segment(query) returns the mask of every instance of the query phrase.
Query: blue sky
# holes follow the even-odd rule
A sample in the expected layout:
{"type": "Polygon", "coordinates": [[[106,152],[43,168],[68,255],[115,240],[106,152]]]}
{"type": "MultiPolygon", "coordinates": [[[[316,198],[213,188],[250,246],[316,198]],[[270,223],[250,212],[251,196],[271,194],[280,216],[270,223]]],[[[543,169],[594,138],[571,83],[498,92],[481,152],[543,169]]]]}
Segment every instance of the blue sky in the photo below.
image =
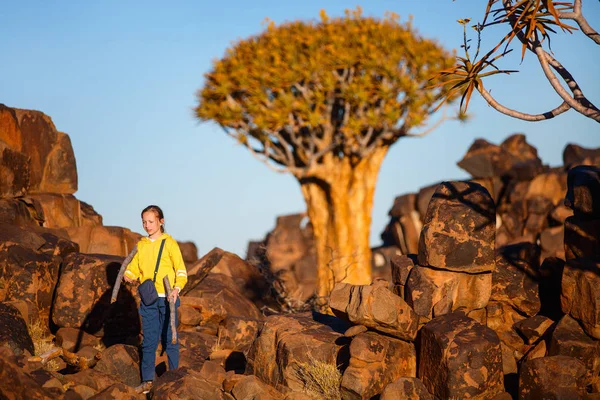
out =
{"type": "MultiPolygon", "coordinates": [[[[485,2],[479,0],[375,1],[361,3],[342,1],[231,1],[223,2],[193,1],[46,1],[9,1],[0,8],[0,102],[12,107],[41,110],[50,116],[59,130],[70,134],[77,161],[79,188],[76,197],[91,204],[104,218],[104,225],[124,226],[142,233],[139,213],[146,205],[154,203],[163,206],[168,231],[180,240],[194,240],[201,255],[217,246],[244,256],[248,240],[259,239],[274,227],[276,216],[305,210],[298,182],[291,176],[272,172],[222,133],[215,124],[195,121],[192,110],[196,103],[195,92],[203,85],[203,75],[234,41],[262,32],[265,17],[277,21],[318,18],[320,8],[332,16],[341,15],[345,9],[361,5],[365,14],[381,17],[387,11],[397,12],[403,20],[412,14],[414,25],[422,35],[437,39],[448,48],[459,48],[463,29],[455,21],[460,18],[481,19],[485,2]]],[[[370,243],[376,247],[394,197],[442,180],[468,178],[456,165],[473,141],[480,136],[496,144],[516,132],[525,133],[546,164],[560,165],[565,144],[576,143],[586,147],[600,147],[600,125],[571,111],[554,120],[534,124],[512,119],[490,109],[481,98],[474,96],[470,110],[473,117],[469,124],[447,123],[425,138],[403,139],[394,144],[382,166],[376,189],[370,243]]],[[[517,53],[499,65],[522,71],[509,77],[495,77],[485,84],[504,105],[531,113],[543,112],[560,104],[531,55],[521,64],[517,53]]],[[[562,34],[552,40],[554,53],[574,75],[590,99],[600,105],[600,48],[585,37],[562,34]]],[[[600,3],[587,0],[583,5],[589,21],[599,29],[600,3]]]]}

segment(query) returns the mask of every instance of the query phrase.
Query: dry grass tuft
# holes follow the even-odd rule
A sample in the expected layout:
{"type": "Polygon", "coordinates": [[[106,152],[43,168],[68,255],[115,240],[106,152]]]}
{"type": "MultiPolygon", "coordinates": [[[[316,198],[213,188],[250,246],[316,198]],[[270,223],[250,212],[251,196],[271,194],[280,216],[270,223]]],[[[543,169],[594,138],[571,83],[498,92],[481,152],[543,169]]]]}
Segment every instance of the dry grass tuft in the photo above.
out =
{"type": "Polygon", "coordinates": [[[342,375],[336,366],[331,364],[316,360],[311,358],[310,362],[306,363],[297,363],[295,371],[295,375],[304,385],[307,394],[311,395],[318,399],[335,400],[341,399],[340,387],[342,375]]]}
{"type": "MultiPolygon", "coordinates": [[[[49,336],[47,328],[43,325],[42,321],[38,320],[31,323],[27,326],[28,330],[33,342],[34,346],[34,355],[38,356],[41,355],[55,347],[52,336],[49,336]]],[[[60,367],[56,360],[51,360],[45,364],[44,368],[49,371],[57,371],[60,367]]]]}

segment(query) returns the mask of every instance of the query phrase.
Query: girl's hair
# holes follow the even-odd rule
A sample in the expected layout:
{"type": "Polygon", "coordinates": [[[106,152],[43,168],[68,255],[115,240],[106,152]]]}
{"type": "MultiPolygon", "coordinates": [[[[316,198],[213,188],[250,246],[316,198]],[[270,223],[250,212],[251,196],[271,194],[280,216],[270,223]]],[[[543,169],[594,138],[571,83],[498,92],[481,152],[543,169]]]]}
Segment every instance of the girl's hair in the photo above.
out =
{"type": "MultiPolygon", "coordinates": [[[[154,214],[158,217],[159,221],[164,219],[164,215],[162,210],[159,206],[155,205],[150,205],[143,209],[144,210],[140,213],[143,219],[143,214],[150,211],[156,213],[154,214]]],[[[160,225],[161,232],[165,233],[164,232],[165,230],[164,227],[164,223],[160,225]]]]}

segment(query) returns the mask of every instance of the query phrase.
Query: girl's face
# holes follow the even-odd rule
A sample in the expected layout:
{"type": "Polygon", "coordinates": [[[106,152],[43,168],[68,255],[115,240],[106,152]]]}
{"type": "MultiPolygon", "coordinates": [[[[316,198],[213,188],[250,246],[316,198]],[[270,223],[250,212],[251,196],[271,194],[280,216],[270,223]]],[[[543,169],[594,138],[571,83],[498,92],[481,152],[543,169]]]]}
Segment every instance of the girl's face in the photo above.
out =
{"type": "Polygon", "coordinates": [[[161,233],[161,226],[164,222],[164,219],[160,220],[155,212],[151,211],[148,211],[142,214],[142,221],[144,230],[149,234],[147,235],[151,236],[161,233]]]}

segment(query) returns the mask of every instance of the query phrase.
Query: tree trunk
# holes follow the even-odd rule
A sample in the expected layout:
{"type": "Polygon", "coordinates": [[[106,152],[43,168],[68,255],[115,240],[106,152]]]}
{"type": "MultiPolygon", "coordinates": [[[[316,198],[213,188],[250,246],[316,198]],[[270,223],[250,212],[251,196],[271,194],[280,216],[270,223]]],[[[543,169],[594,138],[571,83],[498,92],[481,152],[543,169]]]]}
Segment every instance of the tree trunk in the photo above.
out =
{"type": "Polygon", "coordinates": [[[388,148],[383,146],[353,167],[347,158],[339,159],[330,154],[326,155],[323,161],[307,176],[299,179],[307,207],[307,211],[313,227],[318,261],[317,272],[317,305],[326,308],[329,295],[336,283],[341,282],[356,284],[370,284],[372,280],[371,255],[369,240],[372,207],[375,187],[379,170],[388,148]]]}

